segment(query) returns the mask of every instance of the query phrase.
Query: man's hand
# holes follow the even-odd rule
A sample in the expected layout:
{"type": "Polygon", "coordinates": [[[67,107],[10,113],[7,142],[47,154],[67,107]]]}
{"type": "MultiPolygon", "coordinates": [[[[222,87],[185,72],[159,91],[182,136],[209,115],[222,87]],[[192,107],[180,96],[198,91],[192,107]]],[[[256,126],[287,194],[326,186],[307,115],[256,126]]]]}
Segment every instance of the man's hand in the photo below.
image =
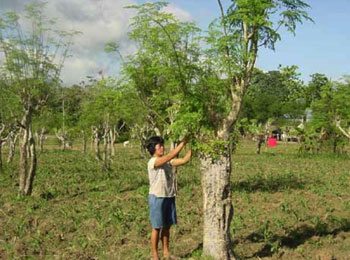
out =
{"type": "Polygon", "coordinates": [[[186,154],[183,158],[173,159],[172,162],[172,166],[179,166],[185,164],[190,160],[191,156],[191,149],[189,149],[186,154]]]}

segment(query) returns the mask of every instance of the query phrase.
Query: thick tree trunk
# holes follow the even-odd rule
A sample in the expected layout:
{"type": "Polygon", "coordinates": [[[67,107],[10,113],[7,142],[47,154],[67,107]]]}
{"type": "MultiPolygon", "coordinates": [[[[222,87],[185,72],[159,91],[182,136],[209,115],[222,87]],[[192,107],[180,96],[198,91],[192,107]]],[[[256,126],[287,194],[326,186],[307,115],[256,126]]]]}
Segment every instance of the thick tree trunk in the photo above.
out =
{"type": "Polygon", "coordinates": [[[21,132],[20,137],[21,135],[20,150],[20,163],[19,186],[19,195],[31,195],[33,187],[33,183],[36,171],[37,161],[36,157],[35,142],[32,132],[31,117],[31,111],[25,111],[24,115],[21,122],[21,132]]]}
{"type": "Polygon", "coordinates": [[[28,175],[28,153],[29,125],[27,122],[28,120],[26,115],[25,115],[22,120],[21,125],[22,128],[20,132],[20,161],[19,185],[19,194],[21,195],[25,195],[26,180],[28,175]]]}
{"type": "MultiPolygon", "coordinates": [[[[211,257],[216,260],[233,260],[235,259],[231,241],[230,230],[230,226],[233,215],[233,209],[230,186],[231,166],[231,151],[229,143],[230,137],[230,131],[237,119],[241,108],[242,96],[232,91],[232,107],[229,115],[218,124],[217,135],[218,140],[226,142],[226,146],[221,150],[221,154],[215,154],[215,158],[212,156],[202,156],[201,161],[202,180],[203,200],[203,215],[204,219],[203,236],[203,254],[211,257]]],[[[235,89],[243,91],[245,83],[243,81],[241,86],[237,85],[235,89]]]]}
{"type": "Polygon", "coordinates": [[[203,206],[204,218],[203,243],[203,254],[212,257],[216,260],[233,260],[234,256],[231,242],[230,231],[230,225],[233,214],[233,209],[230,186],[231,162],[229,148],[227,152],[215,159],[207,156],[202,156],[201,162],[203,198],[204,208],[203,206]]]}

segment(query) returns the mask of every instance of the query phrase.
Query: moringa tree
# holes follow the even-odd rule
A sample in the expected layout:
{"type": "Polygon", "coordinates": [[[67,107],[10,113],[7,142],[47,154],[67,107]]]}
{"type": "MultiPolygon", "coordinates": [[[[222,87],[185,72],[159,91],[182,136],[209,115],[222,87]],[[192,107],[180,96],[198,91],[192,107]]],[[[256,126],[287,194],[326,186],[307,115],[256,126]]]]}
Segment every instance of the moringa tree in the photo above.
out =
{"type": "Polygon", "coordinates": [[[115,149],[114,144],[120,131],[131,118],[136,117],[135,114],[139,111],[137,103],[135,101],[134,94],[131,90],[128,85],[109,77],[108,77],[92,81],[92,85],[89,88],[89,95],[82,105],[82,113],[79,124],[82,130],[92,127],[92,131],[95,148],[95,156],[97,160],[103,159],[103,170],[108,170],[110,167],[110,161],[115,154],[115,149]],[[101,159],[99,147],[100,140],[103,139],[103,154],[101,159]]]}
{"type": "Polygon", "coordinates": [[[16,99],[17,103],[21,107],[21,111],[17,111],[18,123],[20,127],[20,158],[19,195],[31,195],[33,187],[33,181],[35,176],[37,165],[35,142],[32,127],[32,121],[33,115],[42,106],[46,103],[52,89],[58,86],[60,74],[65,58],[67,57],[69,48],[71,44],[71,39],[75,32],[65,32],[57,30],[54,26],[54,21],[47,18],[44,14],[45,3],[37,2],[25,6],[25,14],[22,18],[16,12],[6,12],[0,19],[0,51],[3,52],[5,58],[3,69],[10,91],[16,99]]]}
{"type": "Polygon", "coordinates": [[[221,18],[210,26],[207,41],[210,48],[207,52],[206,73],[202,84],[205,88],[201,92],[206,99],[206,106],[202,106],[207,120],[202,124],[201,131],[202,141],[206,140],[205,149],[201,156],[202,182],[204,206],[203,254],[212,256],[215,260],[234,259],[234,255],[231,242],[230,231],[230,225],[233,214],[230,183],[231,168],[230,137],[241,110],[242,100],[250,83],[258,52],[262,46],[273,49],[275,44],[281,37],[278,31],[283,25],[290,32],[295,33],[296,25],[304,20],[311,20],[305,10],[309,6],[301,0],[233,0],[225,13],[221,0],[217,0],[221,13],[221,18]]]}
{"type": "MultiPolygon", "coordinates": [[[[190,89],[198,72],[199,51],[200,31],[192,22],[180,22],[174,15],[163,12],[163,8],[168,4],[163,2],[156,3],[147,3],[129,7],[137,9],[138,13],[132,20],[132,30],[128,36],[138,45],[138,50],[136,54],[130,57],[124,64],[123,71],[136,91],[141,102],[148,114],[147,119],[150,119],[155,131],[171,138],[172,147],[176,141],[176,134],[174,135],[172,126],[175,121],[176,114],[182,105],[184,93],[190,93],[190,89]]],[[[147,128],[141,125],[141,128],[147,128]]]]}
{"type": "MultiPolygon", "coordinates": [[[[310,20],[305,10],[309,6],[301,0],[234,0],[225,13],[222,3],[218,0],[222,16],[211,25],[204,46],[210,47],[199,54],[197,47],[193,48],[193,52],[187,52],[185,41],[186,37],[178,37],[177,30],[179,23],[174,23],[170,15],[160,12],[163,3],[141,5],[141,15],[136,17],[133,25],[136,29],[131,36],[135,35],[139,37],[137,43],[140,48],[138,52],[128,65],[129,74],[136,87],[141,89],[144,98],[148,103],[146,107],[153,109],[159,104],[150,101],[172,101],[165,111],[175,111],[174,118],[170,128],[174,136],[180,136],[186,128],[187,133],[197,138],[194,148],[200,151],[204,207],[204,221],[203,254],[209,255],[218,260],[234,259],[230,235],[230,224],[233,214],[230,185],[231,163],[231,137],[241,109],[242,100],[250,83],[259,48],[263,46],[273,49],[275,42],[281,38],[277,30],[284,26],[294,34],[297,24],[305,19],[310,20]],[[275,20],[276,13],[281,15],[275,20]]],[[[165,120],[158,112],[154,118],[165,120]]],[[[196,34],[191,33],[186,35],[190,36],[196,34]]]]}
{"type": "MultiPolygon", "coordinates": [[[[178,37],[176,29],[179,23],[174,23],[170,15],[160,12],[163,3],[140,5],[139,10],[141,15],[136,17],[133,24],[136,28],[130,36],[137,37],[140,49],[135,58],[129,64],[131,79],[135,82],[135,86],[142,89],[143,97],[148,97],[147,102],[155,100],[173,100],[169,97],[177,98],[168,107],[168,111],[176,109],[171,129],[174,136],[179,135],[187,128],[188,133],[200,138],[195,147],[201,151],[202,180],[204,204],[204,226],[203,249],[205,255],[210,255],[217,259],[234,259],[230,236],[230,223],[232,218],[233,210],[231,199],[230,180],[231,168],[230,137],[239,115],[243,97],[250,83],[259,48],[263,46],[273,49],[276,41],[280,39],[278,31],[280,27],[284,26],[294,34],[297,23],[309,18],[304,9],[309,5],[299,0],[234,0],[225,13],[222,3],[218,0],[222,17],[210,26],[206,44],[209,48],[199,55],[194,52],[194,59],[188,59],[190,53],[185,49],[180,48],[186,38],[178,37]],[[172,91],[180,94],[175,97],[172,91]],[[281,15],[274,21],[276,14],[281,15]]],[[[154,108],[157,104],[148,103],[148,107],[154,108]]],[[[158,114],[156,118],[163,118],[158,114]]]]}

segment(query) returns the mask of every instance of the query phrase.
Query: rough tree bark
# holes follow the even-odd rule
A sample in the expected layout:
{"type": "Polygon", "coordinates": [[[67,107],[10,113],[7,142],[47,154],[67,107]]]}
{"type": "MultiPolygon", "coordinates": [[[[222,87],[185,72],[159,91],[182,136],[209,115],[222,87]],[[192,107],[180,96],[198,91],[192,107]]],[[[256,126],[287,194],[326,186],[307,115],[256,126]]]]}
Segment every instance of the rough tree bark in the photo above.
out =
{"type": "Polygon", "coordinates": [[[25,111],[21,122],[20,123],[21,131],[20,135],[21,139],[20,150],[20,162],[19,185],[19,195],[31,195],[33,186],[33,181],[36,173],[37,159],[36,157],[35,142],[32,131],[32,123],[31,121],[32,113],[31,109],[25,111]]]}
{"type": "Polygon", "coordinates": [[[22,121],[21,121],[20,140],[20,163],[19,184],[19,194],[21,195],[25,195],[25,191],[26,181],[28,173],[28,158],[27,152],[28,154],[28,148],[29,125],[27,115],[24,115],[22,121]]]}
{"type": "Polygon", "coordinates": [[[216,260],[233,260],[235,259],[231,241],[230,226],[233,215],[233,209],[230,186],[231,164],[230,133],[237,119],[241,109],[242,94],[246,83],[243,81],[236,85],[236,91],[232,93],[232,103],[230,112],[227,117],[219,121],[216,133],[217,139],[226,143],[220,154],[210,155],[202,155],[200,160],[201,164],[202,180],[204,225],[203,228],[203,255],[212,257],[216,260]]]}
{"type": "Polygon", "coordinates": [[[36,149],[35,144],[35,140],[32,131],[32,130],[30,127],[28,136],[29,138],[29,145],[30,163],[30,167],[29,169],[25,187],[25,194],[27,195],[31,195],[33,187],[33,182],[36,172],[37,164],[36,149]]]}
{"type": "Polygon", "coordinates": [[[12,130],[11,130],[8,136],[9,147],[9,151],[7,161],[7,163],[11,163],[13,160],[15,153],[15,148],[18,137],[18,129],[14,129],[12,130]]]}
{"type": "Polygon", "coordinates": [[[202,180],[203,202],[203,214],[204,218],[203,233],[203,255],[210,256],[218,260],[235,260],[231,242],[230,225],[233,215],[233,208],[231,196],[230,182],[231,170],[231,152],[228,136],[226,138],[222,138],[228,142],[223,152],[215,156],[206,155],[202,155],[200,159],[201,164],[202,180]]]}
{"type": "Polygon", "coordinates": [[[230,225],[233,215],[233,207],[231,197],[230,183],[231,165],[230,149],[227,146],[227,152],[215,159],[207,156],[201,156],[201,163],[202,179],[203,201],[204,224],[203,226],[203,254],[212,256],[215,259],[225,260],[234,258],[231,242],[230,231],[230,225]]]}

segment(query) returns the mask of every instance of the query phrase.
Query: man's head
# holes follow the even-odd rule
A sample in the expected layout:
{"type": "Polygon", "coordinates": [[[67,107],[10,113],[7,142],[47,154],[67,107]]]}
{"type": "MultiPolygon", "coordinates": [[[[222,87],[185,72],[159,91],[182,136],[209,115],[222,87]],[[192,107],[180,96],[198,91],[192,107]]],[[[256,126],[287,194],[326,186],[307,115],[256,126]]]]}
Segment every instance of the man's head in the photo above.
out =
{"type": "Polygon", "coordinates": [[[158,136],[154,136],[148,139],[150,140],[147,141],[147,145],[146,147],[148,151],[151,155],[152,157],[155,153],[158,155],[163,155],[164,147],[164,140],[162,137],[158,136]]]}

